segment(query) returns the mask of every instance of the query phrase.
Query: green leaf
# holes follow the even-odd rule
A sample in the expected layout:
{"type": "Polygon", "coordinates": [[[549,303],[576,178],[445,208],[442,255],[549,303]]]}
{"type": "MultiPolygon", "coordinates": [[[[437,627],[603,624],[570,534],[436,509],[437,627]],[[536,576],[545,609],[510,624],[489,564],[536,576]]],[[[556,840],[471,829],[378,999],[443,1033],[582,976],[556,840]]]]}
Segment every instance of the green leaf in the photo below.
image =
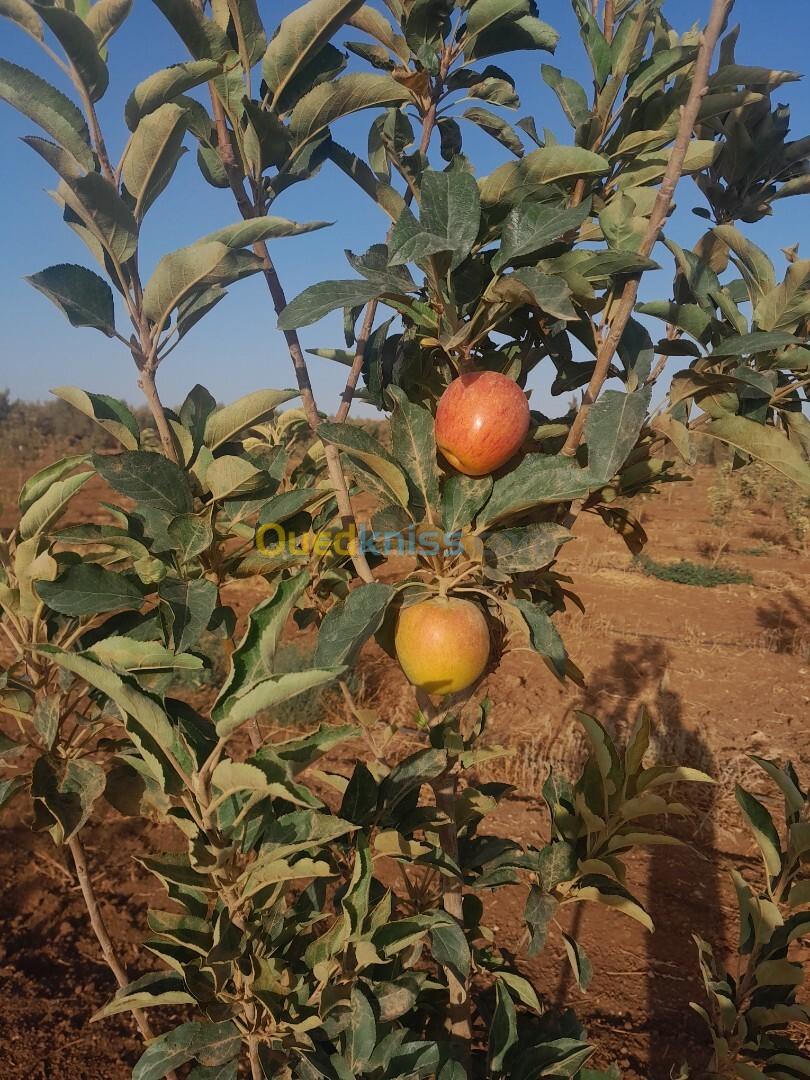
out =
{"type": "Polygon", "coordinates": [[[730,416],[714,419],[702,427],[701,431],[766,463],[787,478],[805,489],[810,489],[810,466],[797,440],[791,439],[773,427],[759,424],[742,416],[730,416]]]}
{"type": "Polygon", "coordinates": [[[134,682],[85,657],[47,645],[40,645],[38,651],[49,657],[51,662],[83,679],[113,701],[126,716],[125,727],[140,753],[151,776],[165,789],[170,773],[170,767],[164,753],[166,749],[175,747],[176,741],[173,727],[161,705],[150,696],[140,691],[134,682]]]}
{"type": "Polygon", "coordinates": [[[167,527],[167,534],[173,545],[173,550],[177,552],[182,561],[186,562],[200,555],[210,547],[213,541],[213,532],[210,512],[205,512],[201,514],[183,514],[173,518],[167,527]]]}
{"type": "Polygon", "coordinates": [[[399,105],[411,99],[409,93],[389,75],[363,74],[348,75],[329,83],[323,83],[304,96],[294,108],[289,120],[289,130],[298,146],[313,139],[339,118],[364,109],[399,105]]]}
{"type": "Polygon", "coordinates": [[[117,991],[113,998],[90,1018],[91,1023],[110,1016],[133,1010],[165,1005],[194,1004],[195,1000],[188,992],[181,976],[174,972],[159,971],[149,973],[117,991]]]}
{"type": "Polygon", "coordinates": [[[407,508],[409,495],[406,477],[399,465],[388,451],[379,442],[366,432],[357,427],[329,422],[322,422],[318,428],[318,434],[323,440],[336,446],[351,457],[357,458],[382,479],[395,496],[400,505],[407,508]]]}
{"type": "Polygon", "coordinates": [[[594,16],[588,9],[586,4],[577,2],[577,13],[580,19],[580,34],[589,56],[597,85],[600,90],[604,86],[611,74],[612,68],[612,61],[611,48],[604,36],[594,16]]]}
{"type": "Polygon", "coordinates": [[[21,776],[14,776],[7,779],[0,779],[0,809],[5,808],[17,794],[25,788],[25,782],[21,776]]]}
{"type": "Polygon", "coordinates": [[[528,304],[560,319],[575,320],[578,316],[572,302],[571,288],[564,277],[545,273],[534,267],[520,267],[509,276],[498,279],[487,293],[487,299],[501,299],[509,304],[520,306],[528,304]]]}
{"type": "Polygon", "coordinates": [[[201,242],[220,242],[233,249],[245,247],[268,240],[305,234],[328,226],[333,223],[322,221],[300,223],[291,221],[285,218],[270,216],[266,216],[236,223],[202,237],[201,242]]]}
{"type": "Polygon", "coordinates": [[[559,884],[572,881],[576,878],[578,870],[578,858],[575,848],[569,843],[562,841],[554,841],[540,849],[538,853],[537,864],[543,887],[548,893],[559,884]]]}
{"type": "Polygon", "coordinates": [[[547,521],[494,532],[485,539],[485,558],[487,563],[496,567],[498,571],[507,574],[513,574],[539,569],[552,562],[561,546],[573,538],[572,532],[562,526],[547,521]]]}
{"type": "Polygon", "coordinates": [[[88,656],[107,667],[134,674],[179,671],[201,671],[204,666],[201,658],[191,654],[174,652],[157,641],[142,641],[127,637],[114,635],[96,642],[87,652],[88,656]]]}
{"type": "Polygon", "coordinates": [[[239,696],[273,672],[273,662],[279,641],[290,614],[309,581],[309,576],[305,571],[290,578],[279,581],[273,595],[254,608],[249,614],[247,629],[231,658],[231,670],[212,709],[212,717],[216,720],[226,710],[228,698],[239,696]]]}
{"type": "Polygon", "coordinates": [[[540,1015],[542,1010],[538,996],[532,984],[524,977],[508,971],[498,971],[496,976],[497,980],[505,985],[519,1001],[540,1015]]]}
{"type": "Polygon", "coordinates": [[[101,766],[87,758],[69,760],[56,766],[47,757],[41,757],[35,763],[32,771],[31,792],[34,799],[34,829],[48,829],[55,843],[61,845],[81,829],[91,814],[94,804],[104,792],[106,777],[101,766]]]}
{"type": "Polygon", "coordinates": [[[327,684],[340,676],[344,670],[341,666],[322,670],[315,669],[270,676],[239,697],[229,701],[227,709],[223,708],[222,716],[215,722],[218,736],[229,736],[258,713],[274,707],[304,692],[327,684]]]}
{"type": "Polygon", "coordinates": [[[43,32],[41,20],[32,6],[25,0],[0,0],[0,16],[8,19],[15,23],[37,41],[43,41],[43,32]]]}
{"type": "Polygon", "coordinates": [[[654,53],[651,58],[638,66],[628,79],[627,86],[627,99],[642,97],[653,88],[662,89],[671,75],[694,62],[698,53],[698,46],[677,46],[670,49],[663,49],[654,53]]]}
{"type": "Polygon", "coordinates": [[[205,483],[213,498],[217,500],[245,498],[267,490],[269,479],[268,474],[238,455],[221,455],[211,462],[205,472],[205,483]]]}
{"type": "Polygon", "coordinates": [[[588,449],[588,470],[596,482],[607,483],[622,467],[636,444],[647,414],[650,398],[650,389],[628,393],[610,390],[604,391],[588,413],[585,428],[585,439],[588,449]]]}
{"type": "Polygon", "coordinates": [[[262,263],[255,255],[233,250],[223,243],[204,241],[169,253],[161,258],[144,288],[143,299],[144,314],[158,327],[164,328],[171,313],[181,302],[193,292],[219,284],[226,284],[261,270],[262,263]]]}
{"type": "Polygon", "coordinates": [[[571,896],[571,900],[596,902],[619,911],[638,922],[652,933],[655,927],[650,917],[637,901],[621,885],[609,878],[598,875],[587,875],[581,879],[578,889],[571,896]]]}
{"type": "Polygon", "coordinates": [[[438,54],[444,39],[448,35],[450,28],[450,16],[452,9],[452,0],[413,0],[409,7],[404,25],[405,40],[411,52],[428,71],[434,72],[438,71],[438,54]]]}
{"type": "Polygon", "coordinates": [[[804,795],[788,771],[779,767],[776,763],[757,755],[751,755],[752,759],[761,767],[778,787],[784,796],[785,800],[786,814],[800,817],[803,811],[806,799],[804,795]]]}
{"type": "Polygon", "coordinates": [[[574,80],[562,75],[560,70],[552,66],[543,64],[541,68],[541,73],[545,82],[556,94],[566,116],[571,124],[576,129],[591,118],[591,110],[586,92],[582,86],[574,80]]]}
{"type": "Polygon", "coordinates": [[[133,451],[138,447],[140,434],[138,423],[135,417],[125,404],[107,395],[94,394],[75,387],[58,387],[50,391],[53,395],[67,402],[83,414],[96,422],[129,450],[133,451]]]}
{"type": "Polygon", "coordinates": [[[263,61],[262,73],[270,93],[269,107],[278,109],[279,101],[296,76],[310,63],[323,46],[327,44],[337,30],[362,8],[363,0],[310,0],[296,8],[282,20],[275,35],[268,45],[263,61]]]}
{"type": "Polygon", "coordinates": [[[525,149],[522,141],[512,125],[504,119],[491,111],[481,107],[471,107],[461,114],[462,118],[474,124],[497,141],[517,157],[522,157],[525,149]]]}
{"type": "Polygon", "coordinates": [[[492,270],[500,271],[516,259],[536,253],[568,233],[578,229],[590,214],[591,206],[589,199],[573,209],[541,203],[524,202],[509,212],[503,227],[500,250],[492,260],[492,270]]]}
{"type": "Polygon", "coordinates": [[[529,890],[525,906],[524,917],[529,933],[528,955],[533,956],[540,952],[545,948],[550,924],[558,908],[558,901],[551,895],[536,886],[532,885],[529,890]]]}
{"type": "Polygon", "coordinates": [[[88,170],[93,170],[95,166],[88,128],[81,112],[69,99],[54,87],[33,73],[6,60],[0,58],[0,100],[4,100],[36,123],[88,170]]]}
{"type": "Polygon", "coordinates": [[[587,990],[593,974],[592,965],[583,948],[574,938],[563,932],[562,936],[567,955],[575,978],[582,992],[587,990]]]}
{"type": "Polygon", "coordinates": [[[433,416],[428,410],[409,401],[406,395],[399,387],[391,386],[387,392],[394,403],[391,418],[391,435],[393,452],[408,480],[410,491],[410,504],[416,521],[422,520],[426,515],[432,521],[435,508],[439,505],[439,478],[433,416]]]}
{"type": "Polygon", "coordinates": [[[93,464],[99,474],[115,491],[133,500],[137,506],[149,507],[175,516],[191,512],[193,508],[193,499],[187,476],[180,467],[160,453],[148,451],[126,451],[116,455],[94,455],[93,464]]]}
{"type": "Polygon", "coordinates": [[[91,455],[85,454],[77,454],[62,458],[55,462],[46,466],[26,480],[20,492],[18,502],[20,510],[23,514],[39,499],[48,492],[51,486],[66,477],[81,465],[89,463],[91,455]]]}
{"type": "Polygon", "coordinates": [[[46,4],[39,4],[38,13],[62,46],[78,76],[86,88],[92,102],[96,102],[104,95],[109,82],[109,76],[106,65],[101,58],[95,35],[79,15],[67,9],[46,4]]]}
{"type": "Polygon", "coordinates": [[[288,303],[279,316],[277,325],[280,330],[290,330],[313,324],[335,309],[360,307],[369,301],[376,298],[384,291],[381,285],[364,279],[355,280],[335,280],[325,281],[309,287],[288,303]]]}
{"type": "Polygon", "coordinates": [[[132,0],[97,0],[83,16],[86,24],[94,36],[98,49],[102,50],[106,43],[123,24],[132,9],[132,0]]]}
{"type": "Polygon", "coordinates": [[[183,152],[182,144],[187,128],[187,112],[176,104],[164,104],[141,120],[131,139],[124,157],[121,174],[124,185],[134,200],[133,212],[137,221],[141,221],[145,213],[168,184],[183,152]]]}
{"type": "Polygon", "coordinates": [[[447,534],[459,532],[472,524],[476,515],[491,495],[493,484],[491,475],[478,478],[455,474],[445,478],[442,488],[442,524],[447,534]]]}
{"type": "MultiPolygon", "coordinates": [[[[238,42],[242,42],[250,66],[254,65],[261,59],[267,47],[267,38],[259,11],[258,0],[232,0],[224,5],[227,12],[227,23],[229,32],[238,42]]],[[[216,12],[217,8],[215,4],[212,9],[216,12]]],[[[224,22],[224,11],[221,17],[224,22]]]]}
{"type": "Polygon", "coordinates": [[[232,52],[231,44],[226,32],[213,21],[204,15],[202,9],[197,7],[193,0],[152,0],[171,24],[195,60],[209,59],[223,60],[228,53],[232,52]]]}
{"type": "Polygon", "coordinates": [[[175,650],[179,652],[184,652],[195,644],[208,625],[217,603],[218,593],[216,585],[212,582],[205,579],[198,579],[190,581],[166,577],[159,583],[158,596],[169,611],[168,625],[175,650]]]}
{"type": "Polygon", "coordinates": [[[354,770],[344,793],[340,809],[340,816],[358,825],[366,825],[371,821],[376,813],[378,804],[379,788],[378,784],[368,767],[361,760],[354,765],[354,770]]]}
{"type": "Polygon", "coordinates": [[[434,235],[424,228],[408,207],[404,207],[398,217],[391,233],[389,248],[389,258],[391,267],[400,267],[408,262],[423,263],[429,256],[450,250],[448,238],[443,235],[434,235]]]}
{"type": "MultiPolygon", "coordinates": [[[[54,479],[47,486],[45,491],[26,507],[18,527],[21,539],[25,540],[48,531],[64,512],[73,496],[93,475],[90,470],[65,479],[54,479]]],[[[20,497],[23,501],[25,489],[20,497]]],[[[71,468],[76,467],[74,462],[71,468]]]]}
{"type": "Polygon", "coordinates": [[[567,667],[567,656],[564,645],[548,614],[540,606],[529,601],[517,599],[512,602],[518,608],[528,628],[532,647],[549,661],[551,668],[560,680],[564,679],[567,667]]]}
{"type": "Polygon", "coordinates": [[[540,148],[532,152],[518,162],[510,162],[500,167],[479,183],[482,206],[491,207],[501,203],[516,205],[547,184],[562,181],[606,174],[611,166],[605,158],[583,148],[557,145],[540,148]]]}
{"type": "Polygon", "coordinates": [[[800,72],[781,70],[773,70],[762,67],[743,66],[734,64],[724,64],[711,77],[709,81],[713,90],[719,87],[735,87],[740,86],[745,88],[760,87],[771,90],[788,82],[799,81],[804,77],[800,72]]]}
{"type": "Polygon", "coordinates": [[[222,71],[222,65],[214,60],[201,60],[179,63],[154,73],[137,85],[126,102],[125,111],[125,120],[130,130],[135,131],[141,120],[165,104],[174,100],[187,91],[211,80],[222,71]]]}
{"type": "Polygon", "coordinates": [[[73,326],[96,328],[111,338],[115,331],[115,318],[113,294],[109,284],[94,272],[82,266],[73,264],[57,264],[33,275],[27,276],[25,280],[49,299],[63,312],[73,326]]]}
{"type": "Polygon", "coordinates": [[[570,460],[555,456],[537,455],[528,455],[510,472],[495,480],[491,497],[478,518],[478,529],[490,526],[504,519],[545,504],[567,501],[581,497],[588,493],[591,483],[590,474],[570,460]]]}
{"type": "Polygon", "coordinates": [[[734,356],[752,356],[792,346],[804,345],[804,340],[784,331],[774,331],[768,332],[758,331],[752,333],[733,336],[724,340],[712,350],[710,358],[734,356]]]}
{"type": "Polygon", "coordinates": [[[132,1070],[132,1080],[162,1080],[169,1072],[182,1066],[196,1057],[204,1063],[214,1064],[227,1061],[239,1054],[242,1046],[242,1036],[235,1024],[228,1020],[218,1023],[195,1021],[182,1024],[152,1040],[132,1070]]]}
{"type": "Polygon", "coordinates": [[[622,192],[617,192],[598,216],[603,233],[611,248],[622,251],[638,252],[647,230],[647,220],[636,213],[636,204],[629,196],[622,192]]]}
{"type": "Polygon", "coordinates": [[[361,647],[380,628],[388,606],[396,593],[392,586],[379,582],[360,585],[351,592],[346,600],[330,609],[324,618],[319,631],[317,647],[312,662],[319,667],[331,667],[337,665],[353,665],[361,647]]]}
{"type": "Polygon", "coordinates": [[[205,425],[204,443],[211,451],[215,451],[225,444],[234,440],[242,433],[271,419],[279,405],[283,404],[298,395],[298,390],[280,390],[266,389],[252,392],[224,407],[211,413],[205,425]]]}
{"type": "Polygon", "coordinates": [[[475,0],[470,9],[464,41],[464,55],[467,60],[483,58],[505,52],[540,49],[553,52],[560,37],[552,27],[532,15],[533,7],[524,0],[475,0]]]}
{"type": "Polygon", "coordinates": [[[55,612],[74,617],[80,617],[118,610],[139,610],[143,603],[144,589],[134,577],[110,571],[96,564],[77,564],[68,567],[55,581],[38,581],[36,587],[41,599],[55,612]]]}
{"type": "Polygon", "coordinates": [[[102,261],[106,258],[105,251],[118,263],[124,263],[136,253],[138,242],[138,228],[136,220],[112,182],[95,172],[79,175],[75,165],[63,151],[44,140],[29,137],[24,140],[54,166],[62,177],[56,192],[56,201],[64,203],[70,224],[92,252],[102,261]]]}
{"type": "Polygon", "coordinates": [[[782,865],[782,855],[780,838],[770,813],[762,803],[738,784],[735,790],[736,798],[759,847],[769,876],[773,879],[781,873],[782,865]]]}
{"type": "Polygon", "coordinates": [[[507,1057],[510,1051],[518,1043],[517,1020],[516,1011],[511,997],[504,987],[499,978],[496,982],[496,1004],[489,1032],[488,1046],[490,1069],[495,1073],[505,1071],[507,1057]]]}
{"type": "Polygon", "coordinates": [[[480,198],[477,182],[463,166],[441,172],[429,169],[422,172],[420,188],[420,224],[423,230],[432,235],[444,238],[448,246],[444,249],[453,252],[451,269],[455,268],[466,258],[477,238],[480,224],[480,198]]]}
{"type": "Polygon", "coordinates": [[[464,931],[460,925],[449,917],[444,916],[432,926],[430,931],[431,947],[434,959],[443,967],[450,969],[460,980],[466,980],[469,976],[471,965],[471,958],[470,949],[464,931]]]}
{"type": "Polygon", "coordinates": [[[368,1061],[376,1045],[377,1027],[374,1011],[368,996],[361,984],[357,983],[351,989],[347,1028],[347,1045],[343,1059],[354,1077],[365,1072],[368,1061]]]}

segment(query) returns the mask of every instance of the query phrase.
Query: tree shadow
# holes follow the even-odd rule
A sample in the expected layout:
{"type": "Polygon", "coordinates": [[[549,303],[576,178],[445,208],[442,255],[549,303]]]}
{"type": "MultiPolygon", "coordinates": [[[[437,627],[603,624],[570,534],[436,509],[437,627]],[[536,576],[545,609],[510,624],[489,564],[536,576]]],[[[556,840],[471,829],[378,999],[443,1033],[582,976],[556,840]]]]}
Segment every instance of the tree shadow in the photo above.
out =
{"type": "Polygon", "coordinates": [[[770,648],[777,653],[786,654],[796,653],[800,638],[804,635],[810,637],[810,607],[792,592],[784,592],[779,599],[766,601],[756,609],[756,617],[770,648]]]}
{"type": "MultiPolygon", "coordinates": [[[[639,958],[639,967],[645,967],[646,1029],[648,1047],[646,1076],[651,1080],[667,1080],[673,1068],[706,1046],[705,1032],[688,1002],[702,998],[692,934],[716,941],[722,925],[719,869],[711,856],[716,840],[713,810],[716,798],[714,786],[695,784],[675,792],[674,800],[686,802],[694,816],[666,822],[667,830],[694,844],[698,851],[685,847],[649,847],[647,908],[657,930],[646,938],[646,958],[639,958]]],[[[579,707],[597,717],[621,745],[626,744],[642,704],[650,711],[653,727],[651,752],[658,763],[690,766],[717,776],[712,750],[700,733],[685,728],[681,698],[668,684],[669,651],[663,643],[654,640],[638,643],[616,642],[610,662],[592,673],[579,707]]],[[[574,937],[581,926],[588,905],[576,905],[574,937]]],[[[558,1001],[564,1000],[568,979],[564,976],[559,988],[558,1001]]]]}

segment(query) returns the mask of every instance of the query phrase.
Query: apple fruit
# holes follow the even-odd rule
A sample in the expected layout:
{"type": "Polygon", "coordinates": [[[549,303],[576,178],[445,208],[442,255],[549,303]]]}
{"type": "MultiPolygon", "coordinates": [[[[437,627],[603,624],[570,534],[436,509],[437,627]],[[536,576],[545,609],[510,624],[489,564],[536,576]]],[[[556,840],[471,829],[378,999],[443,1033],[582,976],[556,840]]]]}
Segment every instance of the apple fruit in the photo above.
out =
{"type": "Polygon", "coordinates": [[[400,665],[411,683],[431,694],[445,695],[465,689],[478,679],[487,666],[491,644],[487,622],[480,607],[469,601],[453,597],[436,597],[404,608],[399,616],[395,637],[395,649],[400,665]]]}
{"type": "Polygon", "coordinates": [[[524,392],[514,380],[498,372],[482,371],[462,375],[449,384],[439,401],[435,422],[435,432],[437,445],[448,462],[463,474],[476,477],[491,473],[507,462],[519,449],[529,429],[530,415],[528,401],[524,392]]]}

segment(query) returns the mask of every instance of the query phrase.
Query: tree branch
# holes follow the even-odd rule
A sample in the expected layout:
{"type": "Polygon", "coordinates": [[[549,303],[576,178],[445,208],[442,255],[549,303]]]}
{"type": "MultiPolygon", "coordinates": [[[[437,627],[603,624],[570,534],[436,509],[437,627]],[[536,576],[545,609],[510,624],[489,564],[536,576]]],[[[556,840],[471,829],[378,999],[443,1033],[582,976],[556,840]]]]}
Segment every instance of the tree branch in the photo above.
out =
{"type": "MultiPolygon", "coordinates": [[[[234,156],[224,110],[213,86],[209,84],[218,143],[218,151],[240,212],[246,220],[260,215],[262,207],[250,202],[244,187],[244,173],[234,156]]],[[[313,433],[317,433],[320,420],[304,354],[296,330],[287,330],[284,334],[295,373],[306,418],[313,433]]],[[[324,444],[325,458],[331,485],[336,496],[342,527],[349,530],[355,526],[355,517],[337,448],[329,444],[324,444]]],[[[280,279],[270,256],[266,243],[260,242],[253,245],[254,252],[262,260],[264,277],[277,315],[286,307],[287,301],[280,279]]],[[[357,575],[368,584],[375,580],[365,554],[357,547],[351,556],[357,575]]]]}
{"type": "MultiPolygon", "coordinates": [[[[103,919],[93,885],[88,870],[85,853],[78,834],[74,833],[67,842],[72,856],[78,879],[91,924],[106,963],[112,972],[120,988],[126,987],[130,981],[125,969],[118,959],[112,942],[103,919]]],[[[132,1014],[144,1039],[148,1042],[154,1038],[154,1033],[145,1012],[139,1009],[133,1009],[132,1014]]],[[[177,1080],[175,1072],[167,1073],[168,1080],[177,1080]]]]}
{"type": "MultiPolygon", "coordinates": [[[[341,398],[341,404],[336,415],[336,422],[346,422],[365,360],[365,354],[380,301],[373,299],[367,306],[360,334],[357,339],[355,356],[341,398]]],[[[442,66],[431,96],[431,102],[423,118],[419,152],[423,157],[427,153],[436,123],[438,102],[446,76],[449,59],[446,53],[442,60],[442,66]]],[[[413,202],[414,192],[410,185],[404,196],[405,205],[409,207],[413,202]]],[[[386,243],[390,243],[393,226],[388,231],[386,243]]]]}
{"type": "MultiPolygon", "coordinates": [[[[646,233],[638,253],[644,257],[649,257],[659,237],[660,231],[670,211],[675,191],[682,174],[684,162],[701,104],[706,91],[712,59],[718,41],[735,0],[713,0],[708,24],[702,36],[687,103],[682,108],[677,136],[670,155],[667,169],[658,192],[646,233]]],[[[561,453],[567,456],[574,456],[581,441],[588,413],[599,395],[608,375],[611,363],[635,307],[641,278],[639,274],[627,281],[622,292],[616,312],[610,322],[609,332],[598,347],[595,369],[561,453]]]]}

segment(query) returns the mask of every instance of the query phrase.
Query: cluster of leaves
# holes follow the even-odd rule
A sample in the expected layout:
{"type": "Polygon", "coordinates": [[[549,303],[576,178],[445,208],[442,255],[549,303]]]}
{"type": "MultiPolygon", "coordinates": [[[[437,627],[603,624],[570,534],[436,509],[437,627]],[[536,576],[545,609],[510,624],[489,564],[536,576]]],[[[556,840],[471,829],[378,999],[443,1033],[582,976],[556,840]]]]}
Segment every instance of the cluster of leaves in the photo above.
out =
{"type": "Polygon", "coordinates": [[[736,799],[761,853],[764,865],[764,887],[753,886],[735,870],[733,874],[740,914],[737,973],[720,972],[710,944],[696,937],[709,1008],[693,1005],[710,1029],[714,1049],[710,1075],[756,1080],[766,1076],[799,1077],[807,1074],[807,1054],[793,1036],[798,1025],[810,1021],[807,1007],[796,999],[804,980],[802,965],[792,954],[794,944],[807,934],[810,927],[810,799],[802,789],[798,775],[790,762],[783,767],[758,756],[755,760],[784,797],[784,827],[782,836],[765,804],[739,785],[736,799]]]}
{"type": "MultiPolygon", "coordinates": [[[[658,353],[693,358],[676,378],[666,410],[649,415],[656,345],[640,320],[627,323],[611,374],[622,381],[589,407],[581,445],[569,446],[573,417],[536,413],[522,452],[494,476],[470,480],[438,458],[432,413],[448,382],[469,368],[497,370],[523,385],[541,361],[554,368],[555,396],[589,385],[627,281],[658,264],[641,252],[698,58],[697,34],[672,31],[657,0],[616,0],[600,25],[585,0],[573,2],[593,72],[593,95],[553,67],[542,69],[574,131],[568,146],[527,116],[510,126],[501,111],[520,107],[512,77],[487,60],[520,49],[553,50],[557,37],[529,0],[386,0],[387,16],[359,0],[308,0],[267,36],[253,1],[155,0],[192,56],[140,82],[123,110],[129,135],[120,161],[110,161],[94,106],[107,89],[107,43],[130,12],[127,0],[44,5],[4,0],[0,12],[37,41],[71,81],[82,108],[33,72],[0,60],[0,95],[45,131],[25,140],[57,173],[56,203],[99,267],[51,266],[30,279],[72,322],[119,340],[131,353],[160,438],[160,454],[125,403],[68,386],[57,394],[118,443],[119,453],[63,457],[23,485],[18,528],[0,546],[0,627],[13,654],[0,687],[0,708],[18,730],[1,741],[0,805],[27,792],[35,826],[72,849],[100,798],[122,813],[166,822],[180,831],[182,850],[140,860],[164,884],[172,909],[149,912],[149,950],[164,966],[124,986],[101,1014],[185,1004],[193,1018],[149,1043],[133,1075],[153,1080],[193,1062],[193,1080],[236,1077],[245,1050],[255,1079],[506,1075],[596,1078],[585,1066],[593,1051],[575,1017],[553,1018],[485,922],[482,895],[507,886],[527,888],[527,942],[538,951],[563,905],[594,900],[651,925],[627,886],[623,855],[637,845],[675,842],[638,821],[687,812],[667,794],[673,781],[709,779],[676,766],[648,765],[649,720],[643,715],[623,755],[595,718],[581,717],[592,751],[577,782],[550,776],[543,791],[550,815],[550,842],[538,848],[484,832],[485,821],[511,789],[477,782],[475,768],[504,749],[486,744],[486,713],[462,727],[455,702],[419,713],[419,750],[357,761],[349,777],[322,758],[382,722],[355,708],[359,727],[326,728],[286,742],[263,742],[256,720],[279,703],[345,677],[372,636],[389,652],[400,606],[438,593],[469,596],[486,611],[498,649],[531,647],[559,678],[582,679],[551,620],[575,595],[553,564],[579,510],[597,515],[638,553],[647,538],[623,502],[673,477],[668,445],[689,461],[692,426],[808,487],[806,399],[808,266],[794,254],[781,284],[770,261],[734,228],[735,208],[690,252],[667,240],[676,264],[674,299],[639,309],[668,323],[658,353]],[[235,282],[262,272],[293,358],[299,391],[262,389],[222,408],[197,385],[175,413],[160,404],[157,368],[235,282]],[[267,214],[276,199],[329,162],[357,183],[391,220],[384,241],[348,258],[358,277],[314,285],[287,304],[266,243],[319,228],[267,214]],[[205,181],[228,192],[242,220],[161,258],[141,280],[140,224],[171,180],[189,137],[205,181]],[[296,330],[341,308],[347,349],[316,351],[363,371],[365,398],[390,413],[390,448],[363,428],[318,416],[296,330]],[[356,552],[338,542],[353,493],[372,497],[374,533],[416,536],[425,528],[461,535],[462,547],[422,553],[395,585],[369,579],[354,587],[356,552]],[[172,694],[176,674],[205,668],[204,633],[223,637],[230,668],[209,707],[196,709],[172,694]],[[478,180],[464,152],[462,120],[492,134],[513,158],[478,180]],[[114,492],[106,523],[61,524],[72,497],[94,476],[114,492]],[[290,620],[318,631],[312,666],[290,673],[275,662],[281,634],[290,620]],[[272,586],[240,635],[221,587],[253,575],[272,586]],[[334,141],[332,125],[358,110],[374,110],[365,158],[334,141]],[[322,544],[300,544],[271,557],[254,548],[256,529],[269,523],[322,544]],[[344,47],[375,70],[342,74],[348,57],[332,40],[348,26],[365,37],[344,47]],[[428,155],[436,132],[446,169],[432,169],[428,155]],[[404,892],[392,886],[394,862],[403,870],[404,892]],[[394,313],[374,329],[378,302],[394,313]],[[116,301],[133,328],[121,333],[116,301]],[[300,393],[302,408],[276,412],[300,393]],[[720,283],[732,265],[742,278],[720,283]]],[[[732,191],[734,147],[743,130],[764,132],[764,92],[785,74],[736,67],[728,38],[720,69],[703,101],[684,171],[732,191]]],[[[591,963],[569,935],[564,943],[579,985],[587,985],[591,963]]],[[[799,151],[773,119],[774,160],[799,151]]],[[[745,180],[759,203],[776,196],[758,180],[745,180]]],[[[782,168],[776,195],[798,190],[782,168]]]]}

